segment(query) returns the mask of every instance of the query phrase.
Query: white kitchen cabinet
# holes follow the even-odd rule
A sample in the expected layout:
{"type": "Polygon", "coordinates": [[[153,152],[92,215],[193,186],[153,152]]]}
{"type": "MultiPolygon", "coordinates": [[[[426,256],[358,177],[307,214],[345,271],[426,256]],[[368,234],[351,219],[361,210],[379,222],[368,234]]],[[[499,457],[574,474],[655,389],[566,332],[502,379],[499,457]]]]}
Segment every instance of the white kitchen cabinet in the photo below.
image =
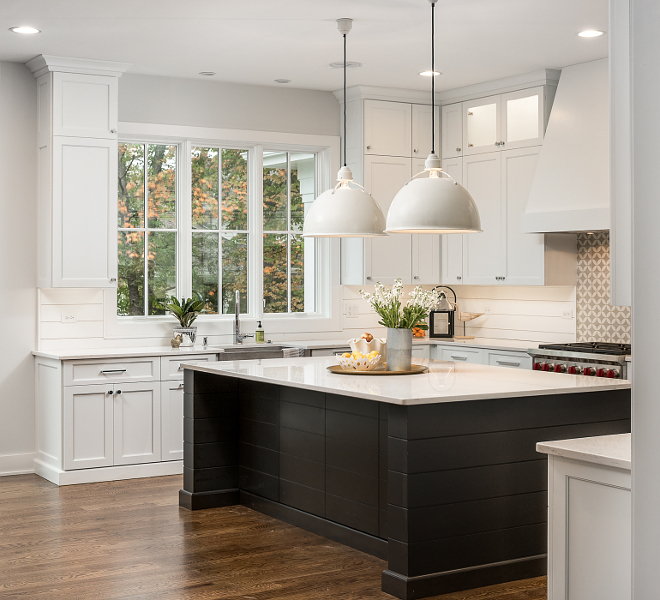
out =
{"type": "Polygon", "coordinates": [[[462,103],[443,105],[441,109],[442,117],[442,129],[441,156],[442,160],[463,156],[463,112],[462,103]]]}
{"type": "Polygon", "coordinates": [[[414,358],[425,359],[430,359],[430,345],[413,345],[412,350],[412,355],[414,358]]]}
{"type": "Polygon", "coordinates": [[[160,395],[161,401],[161,461],[183,460],[183,427],[184,393],[182,381],[167,381],[160,383],[161,391],[160,395]]]}
{"type": "MultiPolygon", "coordinates": [[[[366,249],[365,274],[367,283],[375,283],[379,281],[384,284],[392,284],[396,278],[401,278],[404,284],[412,284],[412,240],[410,234],[394,234],[384,237],[369,238],[365,241],[366,249]]],[[[365,156],[365,188],[376,200],[386,216],[393,199],[400,188],[410,179],[412,166],[412,159],[400,157],[380,156],[365,156]]]]}
{"type": "Polygon", "coordinates": [[[472,155],[482,153],[488,153],[498,150],[501,139],[501,118],[500,113],[501,95],[495,95],[484,98],[463,102],[463,138],[466,142],[463,155],[472,155]]]}
{"type": "MultiPolygon", "coordinates": [[[[463,279],[463,242],[464,234],[445,234],[441,236],[441,275],[440,280],[447,285],[457,284],[461,284],[463,279]]],[[[463,184],[463,157],[447,158],[443,158],[442,163],[443,170],[456,181],[459,185],[463,184]]],[[[472,235],[481,235],[479,234],[469,234],[472,235]]]]}
{"type": "Polygon", "coordinates": [[[532,370],[532,359],[530,355],[524,352],[487,351],[487,353],[485,364],[503,367],[532,370]]]}
{"type": "Polygon", "coordinates": [[[462,362],[478,364],[483,364],[483,350],[476,348],[459,348],[455,346],[450,346],[446,347],[438,347],[440,360],[457,362],[460,363],[462,362]]]}
{"type": "Polygon", "coordinates": [[[477,206],[481,221],[482,233],[463,234],[463,283],[469,285],[492,285],[500,282],[505,273],[505,221],[501,192],[501,168],[502,160],[500,152],[486,153],[463,157],[463,186],[469,191],[477,206]]]}
{"type": "Polygon", "coordinates": [[[394,156],[411,157],[412,105],[407,103],[376,100],[364,100],[364,153],[385,156],[394,156]]]}
{"type": "Polygon", "coordinates": [[[412,104],[412,126],[411,130],[412,140],[412,157],[425,160],[431,152],[433,143],[432,136],[433,126],[435,125],[436,136],[435,137],[435,151],[439,156],[441,140],[439,134],[440,118],[440,111],[439,107],[435,106],[435,119],[432,118],[433,114],[431,105],[422,105],[412,104]]]}

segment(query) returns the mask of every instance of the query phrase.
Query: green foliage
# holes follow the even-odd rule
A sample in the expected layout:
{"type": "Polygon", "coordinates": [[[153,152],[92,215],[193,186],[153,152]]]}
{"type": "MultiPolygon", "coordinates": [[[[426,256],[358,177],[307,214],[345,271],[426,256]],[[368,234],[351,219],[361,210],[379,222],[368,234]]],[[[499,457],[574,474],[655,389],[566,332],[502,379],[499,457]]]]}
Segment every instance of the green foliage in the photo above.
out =
{"type": "Polygon", "coordinates": [[[204,300],[197,300],[182,298],[180,302],[174,295],[166,299],[165,303],[157,303],[159,309],[170,312],[179,322],[181,327],[185,328],[190,327],[197,317],[199,312],[204,308],[204,300]]]}

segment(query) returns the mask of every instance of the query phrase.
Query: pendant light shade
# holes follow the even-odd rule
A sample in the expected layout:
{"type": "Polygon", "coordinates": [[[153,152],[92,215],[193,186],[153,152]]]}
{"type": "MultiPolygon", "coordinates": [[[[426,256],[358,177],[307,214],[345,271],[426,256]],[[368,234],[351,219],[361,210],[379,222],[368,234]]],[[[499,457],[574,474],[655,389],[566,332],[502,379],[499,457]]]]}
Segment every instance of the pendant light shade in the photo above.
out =
{"type": "Polygon", "coordinates": [[[352,27],[352,19],[339,19],[337,23],[344,40],[344,163],[338,174],[338,183],[333,189],[323,192],[312,204],[305,218],[303,229],[303,237],[372,237],[388,235],[384,232],[385,226],[385,218],[382,211],[372,196],[361,186],[353,181],[352,171],[346,165],[346,51],[346,36],[352,27]]]}
{"type": "MultiPolygon", "coordinates": [[[[441,161],[435,153],[435,77],[432,77],[432,149],[425,163],[425,170],[412,178],[397,194],[391,203],[387,218],[386,229],[387,233],[406,233],[429,234],[452,233],[474,233],[482,231],[477,206],[468,191],[441,169],[441,161]]],[[[431,71],[435,73],[434,47],[435,43],[434,18],[435,0],[429,0],[431,4],[432,54],[432,66],[431,71]]]]}

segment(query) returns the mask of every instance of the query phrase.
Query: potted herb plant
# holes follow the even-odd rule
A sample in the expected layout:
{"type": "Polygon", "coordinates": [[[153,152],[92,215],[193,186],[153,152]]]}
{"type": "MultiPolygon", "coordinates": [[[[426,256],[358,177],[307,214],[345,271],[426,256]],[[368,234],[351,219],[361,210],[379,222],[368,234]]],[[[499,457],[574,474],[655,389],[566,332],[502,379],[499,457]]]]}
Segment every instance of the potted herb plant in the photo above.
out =
{"type": "Polygon", "coordinates": [[[380,282],[376,282],[374,294],[360,290],[361,296],[368,301],[373,309],[381,318],[379,324],[387,328],[387,371],[411,370],[412,360],[412,340],[413,328],[428,317],[430,311],[436,304],[438,300],[438,294],[434,290],[426,291],[419,285],[409,293],[409,298],[404,306],[402,299],[403,285],[401,279],[397,279],[390,290],[386,289],[380,282]]]}
{"type": "Polygon", "coordinates": [[[205,303],[201,300],[194,300],[191,298],[182,298],[180,302],[176,297],[172,296],[165,300],[165,302],[156,304],[157,308],[169,311],[179,322],[179,326],[173,328],[173,338],[180,336],[181,340],[180,347],[189,347],[194,346],[196,338],[197,327],[192,325],[203,308],[205,303]]]}

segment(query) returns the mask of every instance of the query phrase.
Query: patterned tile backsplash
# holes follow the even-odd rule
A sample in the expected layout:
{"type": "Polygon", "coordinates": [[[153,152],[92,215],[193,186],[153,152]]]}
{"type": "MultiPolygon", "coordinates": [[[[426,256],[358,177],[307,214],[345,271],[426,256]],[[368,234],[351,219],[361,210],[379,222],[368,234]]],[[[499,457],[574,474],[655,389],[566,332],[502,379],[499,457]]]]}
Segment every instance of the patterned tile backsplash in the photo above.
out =
{"type": "Polygon", "coordinates": [[[631,343],[631,315],[629,307],[614,307],[610,305],[610,255],[609,232],[605,231],[592,234],[578,233],[578,253],[576,303],[577,329],[577,342],[595,341],[621,343],[631,343]]]}

